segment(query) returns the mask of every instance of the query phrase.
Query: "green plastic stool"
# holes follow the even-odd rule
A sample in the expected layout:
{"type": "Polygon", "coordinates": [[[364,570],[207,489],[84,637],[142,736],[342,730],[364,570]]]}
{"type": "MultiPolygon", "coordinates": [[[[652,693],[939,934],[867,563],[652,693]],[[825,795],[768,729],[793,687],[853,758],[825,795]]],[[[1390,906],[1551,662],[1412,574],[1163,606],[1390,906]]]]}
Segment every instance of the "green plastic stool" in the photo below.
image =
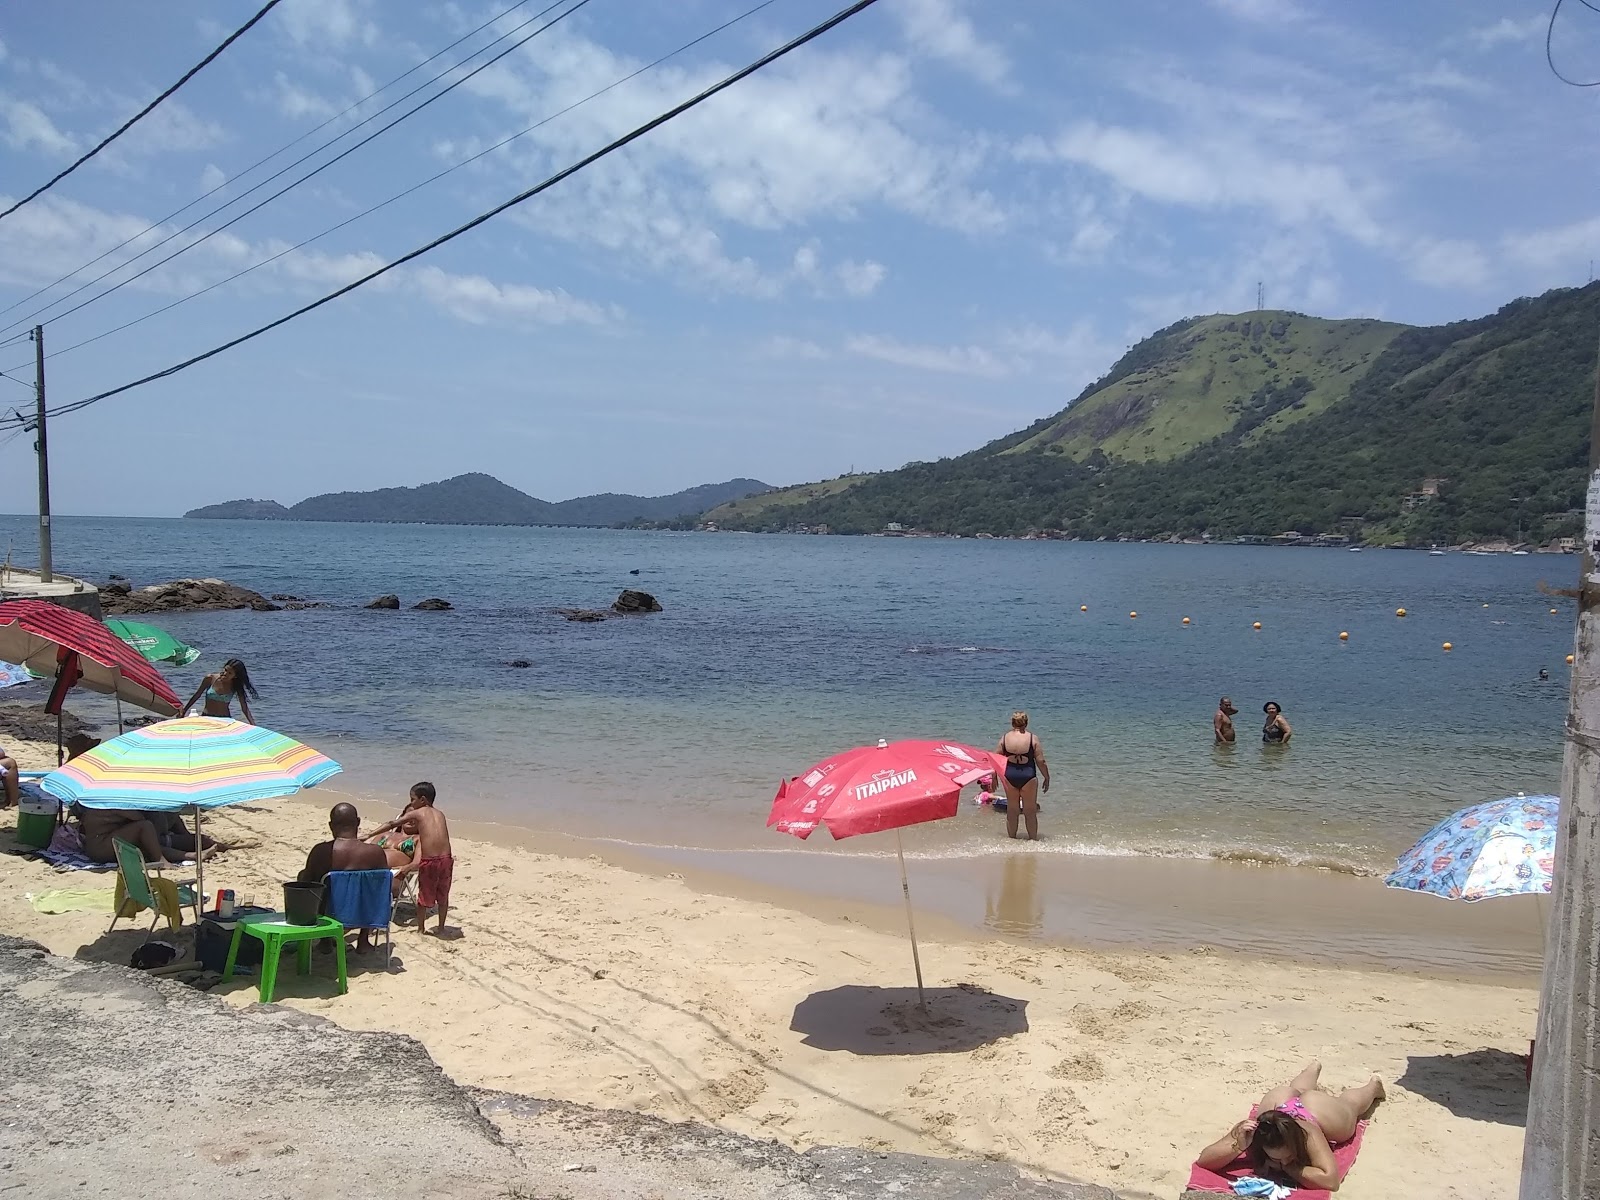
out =
{"type": "Polygon", "coordinates": [[[331,938],[335,944],[339,995],[348,992],[344,936],[345,928],[338,920],[321,916],[315,925],[294,925],[275,914],[265,919],[244,918],[236,923],[222,977],[228,980],[234,972],[241,935],[247,932],[264,943],[259,990],[260,1001],[267,1004],[272,1000],[281,953],[286,944],[297,944],[297,974],[309,975],[311,967],[311,946],[314,941],[331,938]]]}

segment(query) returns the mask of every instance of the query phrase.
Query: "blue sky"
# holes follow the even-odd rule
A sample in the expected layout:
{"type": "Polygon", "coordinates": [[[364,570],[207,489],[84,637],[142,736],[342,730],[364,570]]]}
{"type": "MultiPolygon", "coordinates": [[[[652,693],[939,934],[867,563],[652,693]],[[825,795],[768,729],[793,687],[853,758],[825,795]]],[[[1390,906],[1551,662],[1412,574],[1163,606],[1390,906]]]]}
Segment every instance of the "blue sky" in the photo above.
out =
{"type": "MultiPolygon", "coordinates": [[[[373,286],[208,363],[52,423],[53,486],[57,512],[164,515],[242,495],[293,501],[323,490],[413,484],[480,469],[547,500],[608,490],[656,493],[744,474],[784,484],[961,452],[1061,407],[1135,340],[1182,315],[1252,308],[1259,279],[1270,307],[1431,323],[1488,312],[1514,296],[1585,282],[1600,251],[1596,94],[1561,85],[1544,64],[1548,3],[1511,0],[1121,0],[887,0],[654,135],[373,286]]],[[[830,14],[842,0],[778,0],[712,39],[368,217],[136,327],[70,348],[256,263],[543,119],[751,7],[756,0],[594,0],[569,18],[313,180],[83,311],[50,318],[211,229],[439,89],[440,83],[101,284],[46,310],[50,400],[62,404],[156,370],[273,318],[472,217],[830,14]]],[[[0,314],[8,326],[227,200],[545,6],[536,0],[251,174],[238,174],[511,4],[382,5],[376,0],[288,0],[109,152],[0,224],[0,307],[21,301],[228,178],[223,191],[66,284],[0,314]]],[[[0,27],[0,196],[24,195],[161,90],[258,7],[256,0],[104,0],[74,5],[12,5],[0,27]]],[[[1571,75],[1600,77],[1600,15],[1568,2],[1557,30],[1556,54],[1571,75]]],[[[0,510],[30,510],[34,459],[23,437],[0,446],[0,510]]],[[[0,367],[31,381],[30,344],[0,348],[0,367]]],[[[0,399],[26,406],[31,391],[0,380],[0,399]]]]}

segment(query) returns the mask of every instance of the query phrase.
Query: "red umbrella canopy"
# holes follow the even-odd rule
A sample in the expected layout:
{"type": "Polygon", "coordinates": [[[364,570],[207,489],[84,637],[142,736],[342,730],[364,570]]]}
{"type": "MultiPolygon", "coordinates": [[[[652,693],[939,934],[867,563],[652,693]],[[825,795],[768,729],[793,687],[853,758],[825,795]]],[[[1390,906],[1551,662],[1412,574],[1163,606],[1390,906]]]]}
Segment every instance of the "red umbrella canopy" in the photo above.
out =
{"type": "Polygon", "coordinates": [[[66,676],[90,690],[116,696],[140,708],[168,716],[176,715],[183,704],[161,674],[134,649],[110,632],[102,623],[81,613],[44,601],[14,600],[0,603],[0,660],[24,664],[37,675],[54,675],[64,667],[66,676]]]}
{"type": "Polygon", "coordinates": [[[836,840],[955,816],[961,787],[1004,769],[997,754],[954,742],[902,741],[857,748],[824,760],[799,777],[780,784],[767,825],[805,839],[822,823],[836,840]]]}

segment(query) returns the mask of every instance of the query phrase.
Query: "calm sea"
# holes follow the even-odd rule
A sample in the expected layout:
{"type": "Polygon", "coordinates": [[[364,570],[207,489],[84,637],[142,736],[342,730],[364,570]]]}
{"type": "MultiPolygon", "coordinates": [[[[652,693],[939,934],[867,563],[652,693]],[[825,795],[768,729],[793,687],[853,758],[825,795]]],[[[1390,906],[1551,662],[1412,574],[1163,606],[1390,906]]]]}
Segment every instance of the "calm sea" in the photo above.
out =
{"type": "MultiPolygon", "coordinates": [[[[244,657],[262,691],[256,718],[322,748],[347,766],[342,788],[396,807],[412,780],[432,778],[453,813],[655,845],[756,848],[782,841],[763,825],[778,780],[841,748],[882,737],[947,737],[992,745],[1014,707],[1029,709],[1056,776],[1042,818],[1050,849],[1107,854],[1251,856],[1377,870],[1453,807],[1510,793],[1553,791],[1558,778],[1573,608],[1537,588],[1573,584],[1573,558],[1434,556],[1411,552],[802,537],[60,517],[54,526],[57,569],[97,580],[117,571],[139,584],[193,574],[328,601],[333,608],[298,612],[170,615],[157,622],[205,651],[199,664],[168,672],[181,695],[226,656],[244,657]],[[656,593],[665,613],[589,626],[566,622],[554,606],[604,606],[626,585],[656,593]],[[453,613],[367,611],[358,606],[384,592],[452,600],[453,613]],[[1258,715],[1265,700],[1280,701],[1296,732],[1287,750],[1262,748],[1258,715]],[[1238,745],[1214,748],[1210,714],[1223,692],[1240,706],[1238,745]]],[[[1003,851],[999,816],[971,805],[955,820],[916,830],[907,845],[921,855],[980,855],[1003,851]]],[[[35,559],[33,519],[0,518],[18,561],[35,559]]],[[[75,699],[73,708],[101,715],[103,704],[75,699]]]]}

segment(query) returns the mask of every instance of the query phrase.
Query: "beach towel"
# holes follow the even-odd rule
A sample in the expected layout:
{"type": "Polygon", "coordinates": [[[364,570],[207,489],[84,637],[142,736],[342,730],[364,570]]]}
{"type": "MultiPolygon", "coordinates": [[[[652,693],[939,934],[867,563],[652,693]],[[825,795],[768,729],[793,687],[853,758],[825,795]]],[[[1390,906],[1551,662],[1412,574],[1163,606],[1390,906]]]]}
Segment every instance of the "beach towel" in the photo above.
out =
{"type": "MultiPolygon", "coordinates": [[[[1193,1165],[1187,1186],[1187,1190],[1234,1195],[1233,1181],[1256,1175],[1248,1157],[1240,1156],[1219,1172],[1211,1171],[1197,1164],[1193,1165]]],[[[1332,1147],[1341,1181],[1347,1176],[1357,1157],[1368,1123],[1364,1120],[1359,1122],[1353,1138],[1332,1147]]],[[[1332,1193],[1324,1189],[1298,1188],[1287,1193],[1291,1200],[1331,1200],[1332,1193]]]]}
{"type": "Polygon", "coordinates": [[[56,888],[37,894],[29,894],[28,898],[34,910],[42,914],[53,915],[74,912],[111,913],[114,907],[114,894],[111,889],[101,888],[56,888]]]}
{"type": "MultiPolygon", "coordinates": [[[[161,915],[165,916],[171,931],[176,932],[183,923],[182,909],[185,903],[193,903],[193,892],[187,887],[180,888],[176,881],[153,875],[148,878],[152,891],[158,903],[161,915]]],[[[146,905],[128,896],[123,878],[119,872],[116,884],[113,905],[119,919],[133,916],[146,909],[146,905]]]]}
{"type": "Polygon", "coordinates": [[[48,862],[58,871],[112,871],[116,870],[116,864],[94,862],[82,849],[81,844],[64,843],[60,838],[58,828],[58,837],[53,839],[50,847],[35,851],[29,856],[48,862]]]}

